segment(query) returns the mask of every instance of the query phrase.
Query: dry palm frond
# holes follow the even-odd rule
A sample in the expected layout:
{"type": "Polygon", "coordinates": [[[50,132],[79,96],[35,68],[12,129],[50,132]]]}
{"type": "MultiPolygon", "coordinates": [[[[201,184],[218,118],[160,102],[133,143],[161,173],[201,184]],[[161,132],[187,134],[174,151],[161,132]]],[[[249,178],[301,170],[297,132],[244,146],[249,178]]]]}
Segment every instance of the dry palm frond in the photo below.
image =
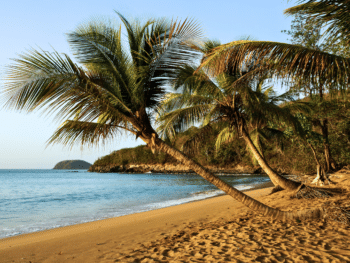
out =
{"type": "MultiPolygon", "coordinates": [[[[322,209],[324,212],[324,218],[326,219],[335,221],[343,224],[350,225],[350,204],[346,205],[347,204],[337,204],[337,202],[331,201],[327,201],[322,205],[322,209]]],[[[332,197],[338,195],[344,194],[345,189],[339,188],[332,188],[310,187],[303,184],[299,188],[294,195],[295,198],[311,199],[318,198],[327,199],[332,197]]]]}
{"type": "Polygon", "coordinates": [[[305,184],[301,184],[301,185],[297,190],[294,195],[298,199],[302,198],[306,199],[319,198],[326,198],[331,197],[337,194],[341,194],[344,193],[344,189],[340,188],[331,188],[311,187],[305,185],[305,184]]]}

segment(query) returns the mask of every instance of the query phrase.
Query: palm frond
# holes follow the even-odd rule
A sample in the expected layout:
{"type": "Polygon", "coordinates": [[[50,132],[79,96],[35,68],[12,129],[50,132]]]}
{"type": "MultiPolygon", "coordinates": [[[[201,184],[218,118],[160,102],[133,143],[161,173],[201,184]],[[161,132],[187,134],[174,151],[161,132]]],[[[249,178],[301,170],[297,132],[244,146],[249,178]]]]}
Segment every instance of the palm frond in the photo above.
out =
{"type": "Polygon", "coordinates": [[[202,71],[196,69],[198,68],[193,66],[185,65],[177,69],[177,78],[172,82],[173,86],[172,85],[173,89],[177,91],[181,91],[184,96],[189,96],[185,99],[189,99],[193,96],[201,96],[204,98],[218,99],[219,100],[224,97],[223,90],[211,79],[202,71]]]}
{"type": "Polygon", "coordinates": [[[212,49],[217,47],[221,45],[221,42],[218,40],[205,40],[200,49],[203,54],[205,54],[211,51],[212,49]]]}
{"type": "Polygon", "coordinates": [[[127,106],[135,105],[135,101],[133,101],[131,87],[135,86],[136,82],[134,75],[127,73],[134,71],[133,66],[127,52],[122,46],[121,33],[121,29],[116,30],[112,25],[104,23],[95,22],[91,22],[77,28],[75,31],[68,34],[68,40],[79,62],[83,64],[89,69],[106,73],[112,76],[115,82],[118,83],[119,90],[114,92],[121,94],[123,102],[129,105],[127,106]]]}
{"type": "Polygon", "coordinates": [[[335,39],[345,39],[349,44],[350,38],[350,28],[349,24],[350,20],[350,16],[349,11],[350,7],[350,3],[348,0],[344,1],[338,0],[327,1],[323,0],[316,1],[314,0],[308,1],[298,1],[307,3],[302,4],[289,8],[285,10],[285,14],[290,15],[294,15],[300,13],[307,14],[313,19],[320,23],[326,28],[325,35],[328,37],[335,39]]]}
{"type": "Polygon", "coordinates": [[[176,109],[159,116],[157,121],[161,124],[157,127],[157,131],[164,135],[167,134],[173,134],[173,130],[176,133],[183,131],[195,124],[200,122],[203,119],[207,112],[209,112],[213,105],[204,104],[206,105],[195,105],[176,109]]]}
{"type": "Polygon", "coordinates": [[[347,87],[343,85],[349,82],[349,72],[350,60],[343,57],[316,50],[310,49],[295,45],[277,42],[261,41],[235,41],[230,43],[220,46],[212,50],[201,64],[201,68],[206,67],[211,75],[216,76],[230,69],[233,72],[237,72],[246,64],[264,65],[268,61],[272,61],[274,65],[270,69],[271,75],[278,79],[286,81],[291,81],[295,78],[304,78],[305,82],[315,82],[319,79],[327,80],[329,85],[337,89],[342,89],[347,87]]]}
{"type": "Polygon", "coordinates": [[[75,64],[72,61],[67,55],[61,56],[57,53],[40,52],[33,50],[32,53],[21,55],[21,59],[14,60],[18,62],[9,68],[8,82],[3,92],[7,101],[4,107],[12,107],[21,110],[26,110],[31,111],[35,109],[45,108],[49,114],[55,111],[57,118],[76,118],[79,114],[79,120],[92,121],[97,118],[102,112],[106,112],[114,118],[119,118],[123,115],[127,116],[130,115],[130,109],[116,96],[111,92],[109,92],[111,83],[108,78],[93,73],[85,72],[75,64]],[[103,88],[98,84],[103,84],[103,88]]]}
{"type": "MultiPolygon", "coordinates": [[[[159,115],[163,115],[170,112],[174,109],[186,107],[190,107],[196,105],[207,105],[212,104],[212,98],[203,96],[201,95],[194,94],[190,94],[184,93],[186,94],[176,93],[168,93],[164,98],[162,102],[157,109],[159,115]]],[[[160,116],[159,119],[161,119],[160,116]]]]}
{"type": "Polygon", "coordinates": [[[149,37],[148,30],[149,26],[155,24],[163,26],[159,27],[155,27],[159,29],[157,33],[153,32],[150,34],[161,34],[165,32],[169,26],[165,24],[166,20],[162,20],[162,23],[159,23],[159,20],[155,20],[151,19],[142,24],[136,20],[131,23],[120,13],[116,12],[119,17],[124,25],[127,32],[128,40],[128,46],[130,49],[130,53],[133,58],[132,60],[136,67],[139,67],[143,65],[142,61],[142,55],[149,56],[149,53],[141,53],[146,48],[147,44],[147,38],[149,37]]]}
{"type": "Polygon", "coordinates": [[[228,122],[227,121],[226,115],[225,117],[220,110],[220,106],[216,104],[215,103],[207,113],[203,120],[203,126],[207,125],[211,123],[215,123],[217,124],[222,122],[224,121],[228,122]]]}
{"type": "Polygon", "coordinates": [[[300,113],[300,112],[303,113],[307,114],[311,112],[311,104],[307,102],[299,101],[290,101],[292,102],[281,105],[281,107],[288,109],[288,110],[291,114],[300,113]]]}
{"type": "Polygon", "coordinates": [[[168,78],[174,77],[175,79],[176,74],[174,74],[177,68],[182,65],[188,64],[200,57],[200,53],[192,48],[194,44],[201,36],[201,32],[198,25],[192,20],[187,19],[182,22],[175,21],[171,24],[167,33],[162,36],[156,36],[149,39],[149,42],[153,49],[154,58],[151,67],[150,77],[156,82],[160,82],[164,81],[160,76],[165,73],[167,74],[168,78]]]}
{"type": "Polygon", "coordinates": [[[128,128],[125,124],[121,126],[113,124],[99,123],[86,122],[78,121],[74,121],[68,120],[61,125],[48,140],[48,144],[60,143],[64,145],[73,147],[74,144],[79,143],[83,148],[83,145],[92,146],[96,145],[101,142],[105,144],[114,139],[118,131],[120,134],[123,129],[126,129],[135,134],[137,134],[128,128]]]}

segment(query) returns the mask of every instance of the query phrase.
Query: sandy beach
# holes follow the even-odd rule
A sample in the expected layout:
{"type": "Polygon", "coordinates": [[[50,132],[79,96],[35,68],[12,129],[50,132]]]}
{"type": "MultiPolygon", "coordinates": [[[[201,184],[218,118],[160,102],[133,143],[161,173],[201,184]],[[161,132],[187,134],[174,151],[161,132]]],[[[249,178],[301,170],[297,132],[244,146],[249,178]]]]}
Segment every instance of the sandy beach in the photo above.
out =
{"type": "MultiPolygon", "coordinates": [[[[274,221],[253,212],[227,195],[151,211],[39,232],[7,238],[0,240],[0,262],[146,262],[350,262],[350,226],[331,221],[303,222],[286,222],[274,221]]],[[[322,205],[326,201],[333,201],[339,204],[349,204],[350,193],[328,199],[309,200],[292,198],[283,191],[268,195],[272,187],[245,192],[249,195],[270,206],[287,211],[304,209],[322,205]]],[[[337,184],[349,190],[350,173],[339,173],[331,177],[337,184]]]]}

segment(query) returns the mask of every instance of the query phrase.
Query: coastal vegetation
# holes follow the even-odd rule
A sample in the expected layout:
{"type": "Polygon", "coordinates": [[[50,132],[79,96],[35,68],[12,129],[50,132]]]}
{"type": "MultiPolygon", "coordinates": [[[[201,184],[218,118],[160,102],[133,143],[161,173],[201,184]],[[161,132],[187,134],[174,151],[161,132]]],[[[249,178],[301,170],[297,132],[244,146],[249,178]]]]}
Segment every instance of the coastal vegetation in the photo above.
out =
{"type": "MultiPolygon", "coordinates": [[[[205,167],[210,166],[214,166],[221,168],[231,169],[238,165],[256,168],[257,164],[246,147],[244,141],[240,138],[222,143],[220,148],[216,150],[216,139],[219,131],[214,125],[205,134],[205,140],[201,141],[197,148],[191,145],[200,129],[199,127],[193,126],[183,132],[177,133],[173,143],[175,148],[179,150],[186,150],[186,155],[195,160],[205,167]],[[186,149],[186,143],[190,146],[186,149]]],[[[282,137],[273,137],[269,138],[264,134],[270,131],[264,129],[260,144],[264,156],[269,165],[275,170],[283,174],[294,174],[298,175],[307,174],[314,174],[317,168],[311,148],[297,136],[287,129],[284,132],[282,137]]],[[[337,108],[332,111],[329,110],[337,105],[335,100],[327,109],[326,114],[330,116],[329,121],[329,139],[333,156],[339,168],[346,166],[350,163],[350,153],[348,149],[350,146],[350,124],[348,119],[350,114],[350,106],[347,106],[348,102],[345,102],[337,108]]],[[[93,165],[98,166],[137,164],[168,164],[176,162],[176,160],[162,153],[153,154],[147,144],[133,148],[127,148],[115,151],[96,160],[93,165]]],[[[324,165],[322,139],[319,128],[313,128],[311,120],[305,116],[302,116],[304,120],[303,127],[312,131],[312,137],[308,139],[312,144],[320,162],[324,165]]]]}
{"type": "MultiPolygon", "coordinates": [[[[186,152],[188,156],[204,166],[231,167],[235,165],[240,164],[251,166],[251,158],[247,155],[242,143],[239,145],[230,145],[221,148],[218,154],[215,153],[215,138],[217,134],[216,130],[212,130],[206,134],[207,141],[201,143],[201,147],[194,151],[190,152],[186,152]],[[232,148],[234,147],[239,147],[236,149],[232,148]],[[237,156],[238,153],[241,156],[237,156]]],[[[104,156],[95,161],[93,165],[96,166],[104,166],[114,164],[114,165],[139,164],[166,164],[176,163],[177,161],[169,155],[159,152],[153,154],[150,148],[146,145],[142,145],[132,148],[126,148],[112,152],[111,154],[104,156]]],[[[181,150],[183,149],[183,145],[191,139],[198,131],[200,129],[194,126],[184,132],[178,133],[175,140],[169,143],[173,145],[176,149],[181,150]]]]}
{"type": "MultiPolygon", "coordinates": [[[[262,88],[252,88],[252,83],[259,83],[265,78],[276,79],[301,85],[322,83],[327,86],[329,95],[338,94],[342,100],[347,92],[349,61],[346,57],[291,44],[246,40],[236,41],[208,49],[202,57],[201,32],[198,26],[191,20],[169,22],[165,19],[149,20],[144,23],[137,21],[131,22],[118,13],[127,34],[127,48],[123,44],[120,27],[115,27],[108,23],[92,22],[79,27],[67,35],[79,65],[66,55],[35,50],[20,56],[10,68],[7,85],[3,92],[6,97],[8,107],[29,111],[40,108],[55,112],[64,122],[50,138],[49,143],[54,143],[92,145],[114,139],[118,132],[125,131],[144,141],[153,153],[160,152],[189,167],[196,173],[254,211],[261,213],[265,216],[283,220],[321,219],[327,215],[327,209],[323,207],[299,211],[284,211],[267,206],[222,181],[199,163],[174,147],[170,133],[166,131],[168,142],[161,139],[155,129],[154,118],[159,113],[161,117],[170,94],[166,96],[168,86],[181,80],[182,72],[201,58],[202,62],[199,68],[195,67],[189,82],[203,70],[206,76],[201,78],[206,84],[216,77],[218,84],[223,77],[224,86],[208,85],[190,87],[189,93],[186,93],[186,85],[180,84],[186,95],[192,95],[195,109],[191,112],[184,115],[185,124],[200,120],[197,116],[204,117],[204,126],[214,121],[225,126],[218,128],[220,133],[225,130],[243,137],[254,157],[271,178],[275,185],[294,192],[294,196],[310,196],[310,191],[316,196],[326,192],[330,195],[339,190],[334,188],[324,189],[313,188],[281,176],[268,166],[261,147],[251,141],[251,127],[262,129],[278,130],[275,124],[285,125],[285,130],[303,142],[309,139],[297,114],[309,114],[308,107],[300,107],[299,103],[291,100],[283,105],[277,105],[278,100],[269,101],[271,93],[264,93],[262,88]]],[[[327,1],[308,1],[302,10],[311,14],[310,5],[321,14],[325,13],[325,20],[329,26],[328,30],[329,34],[345,32],[343,38],[347,38],[347,26],[349,20],[345,14],[337,18],[337,14],[329,13],[331,6],[322,9],[327,1]]],[[[340,3],[335,12],[347,7],[340,3]]],[[[182,130],[178,122],[173,125],[174,129],[182,130]]],[[[330,145],[325,138],[322,145],[330,145]]],[[[325,156],[326,160],[331,160],[330,156],[325,156]]],[[[321,127],[325,127],[324,120],[321,127]]]]}

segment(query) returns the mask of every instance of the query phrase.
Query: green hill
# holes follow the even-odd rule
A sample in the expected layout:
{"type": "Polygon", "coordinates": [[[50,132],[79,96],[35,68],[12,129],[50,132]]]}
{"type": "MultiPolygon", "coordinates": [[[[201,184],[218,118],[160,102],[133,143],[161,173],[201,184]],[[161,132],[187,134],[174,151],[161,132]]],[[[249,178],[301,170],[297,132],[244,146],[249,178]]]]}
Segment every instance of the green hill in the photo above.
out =
{"type": "Polygon", "coordinates": [[[57,163],[53,169],[67,169],[71,170],[82,169],[89,169],[89,168],[92,164],[89,163],[85,161],[81,160],[64,160],[66,161],[62,161],[58,163],[57,163]]]}

